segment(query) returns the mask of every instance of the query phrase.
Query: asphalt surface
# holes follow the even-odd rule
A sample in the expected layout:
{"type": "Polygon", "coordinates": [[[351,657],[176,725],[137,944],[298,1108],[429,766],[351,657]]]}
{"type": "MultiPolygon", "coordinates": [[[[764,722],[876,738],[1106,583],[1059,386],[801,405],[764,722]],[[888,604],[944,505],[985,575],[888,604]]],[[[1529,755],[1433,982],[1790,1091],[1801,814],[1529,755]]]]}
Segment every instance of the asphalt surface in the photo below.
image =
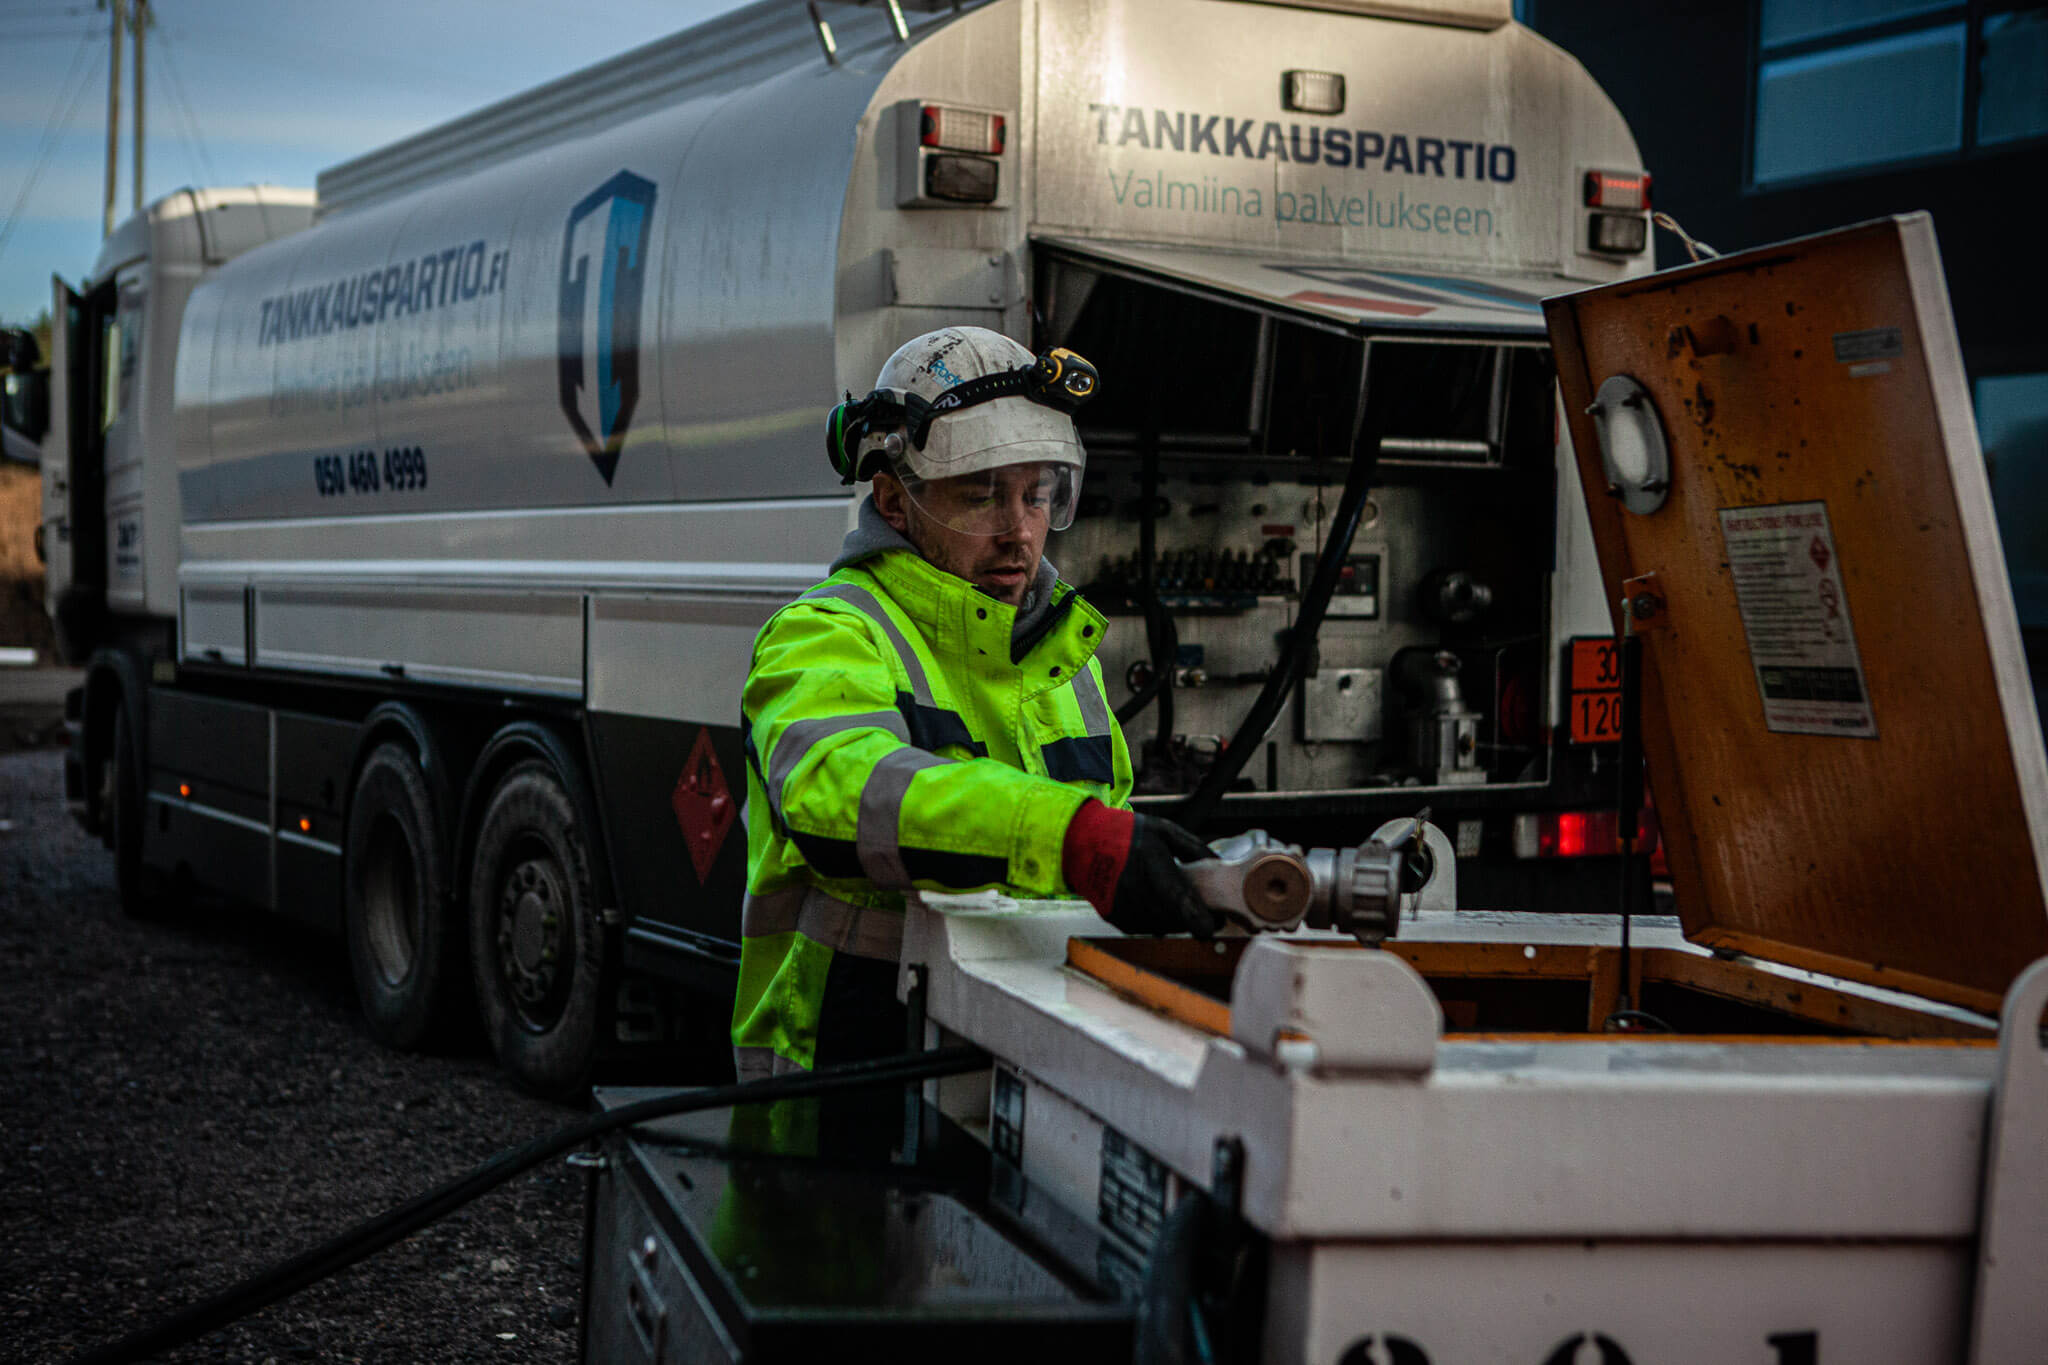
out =
{"type": "MultiPolygon", "coordinates": [[[[0,754],[0,1314],[0,1361],[50,1361],[132,1331],[579,1116],[518,1092],[478,1045],[450,1056],[399,1055],[378,1047],[363,1030],[341,944],[260,912],[215,904],[188,906],[161,924],[125,919],[116,902],[111,855],[73,823],[63,807],[61,754],[48,748],[0,754]]],[[[184,1361],[561,1362],[576,1358],[584,1177],[553,1161],[434,1226],[323,1283],[159,1359],[184,1361]]]]}

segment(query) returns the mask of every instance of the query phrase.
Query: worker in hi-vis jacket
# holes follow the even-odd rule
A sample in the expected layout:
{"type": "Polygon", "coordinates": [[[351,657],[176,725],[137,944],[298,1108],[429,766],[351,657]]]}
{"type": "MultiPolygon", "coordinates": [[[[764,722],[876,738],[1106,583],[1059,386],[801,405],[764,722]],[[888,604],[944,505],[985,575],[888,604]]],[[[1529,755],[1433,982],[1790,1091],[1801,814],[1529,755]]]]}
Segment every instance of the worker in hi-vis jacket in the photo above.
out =
{"type": "Polygon", "coordinates": [[[1081,896],[1124,932],[1211,934],[1218,924],[1175,862],[1211,856],[1200,840],[1170,821],[1128,811],[1132,763],[1094,659],[1106,622],[1041,556],[1048,533],[1071,523],[1085,459],[1071,415],[1098,384],[1093,367],[1063,349],[1037,356],[993,330],[952,326],[917,337],[889,357],[868,397],[843,403],[828,418],[827,450],[843,481],[873,480],[828,579],[778,611],[757,635],[741,708],[748,763],[748,879],[732,1036],[741,1079],[904,1051],[904,1016],[895,991],[907,890],[1000,887],[1023,897],[1081,896]]]}

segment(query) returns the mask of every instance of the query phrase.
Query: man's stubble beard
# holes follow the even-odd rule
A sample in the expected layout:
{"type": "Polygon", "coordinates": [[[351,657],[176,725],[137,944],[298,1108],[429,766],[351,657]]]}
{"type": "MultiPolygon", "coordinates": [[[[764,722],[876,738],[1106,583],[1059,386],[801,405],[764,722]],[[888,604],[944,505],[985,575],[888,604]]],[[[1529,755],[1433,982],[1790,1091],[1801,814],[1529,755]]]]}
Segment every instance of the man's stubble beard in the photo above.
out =
{"type": "MultiPolygon", "coordinates": [[[[1036,578],[1039,565],[1029,565],[1023,582],[1014,589],[1014,597],[997,591],[977,581],[976,573],[983,555],[969,551],[940,532],[936,533],[914,505],[906,514],[906,537],[925,562],[968,583],[977,590],[997,601],[1020,607],[1036,578]]],[[[1008,555],[991,555],[987,557],[994,560],[1008,559],[1008,555]]]]}

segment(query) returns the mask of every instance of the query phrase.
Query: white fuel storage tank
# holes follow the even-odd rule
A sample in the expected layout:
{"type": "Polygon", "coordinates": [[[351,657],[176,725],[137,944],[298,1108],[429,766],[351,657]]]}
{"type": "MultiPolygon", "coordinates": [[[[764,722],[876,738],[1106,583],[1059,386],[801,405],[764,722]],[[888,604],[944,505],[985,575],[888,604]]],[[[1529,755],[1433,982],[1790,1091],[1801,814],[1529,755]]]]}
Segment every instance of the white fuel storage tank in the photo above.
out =
{"type": "Polygon", "coordinates": [[[816,450],[819,419],[842,389],[862,389],[901,338],[951,320],[1028,333],[1033,241],[1171,245],[1333,267],[1348,263],[1601,281],[1648,264],[1640,253],[1603,257],[1586,251],[1579,181],[1587,167],[1636,168],[1637,152],[1619,116],[1573,61],[1506,18],[1506,4],[1447,6],[1438,23],[1394,23],[1318,9],[1164,0],[995,0],[962,13],[910,14],[900,43],[880,10],[829,6],[838,59],[828,63],[800,9],[761,3],[324,173],[317,226],[222,270],[193,299],[180,352],[177,441],[191,570],[216,557],[286,563],[304,557],[253,531],[207,531],[218,523],[800,497],[837,488],[816,450]],[[906,126],[926,104],[1002,118],[993,202],[905,201],[903,159],[933,155],[906,126]],[[1282,110],[1275,97],[1288,72],[1313,65],[1338,77],[1340,115],[1282,110]],[[384,449],[422,450],[426,473],[381,479],[384,449]],[[376,451],[380,481],[347,483],[349,454],[376,451]],[[343,456],[343,489],[323,491],[318,459],[343,456]]]}

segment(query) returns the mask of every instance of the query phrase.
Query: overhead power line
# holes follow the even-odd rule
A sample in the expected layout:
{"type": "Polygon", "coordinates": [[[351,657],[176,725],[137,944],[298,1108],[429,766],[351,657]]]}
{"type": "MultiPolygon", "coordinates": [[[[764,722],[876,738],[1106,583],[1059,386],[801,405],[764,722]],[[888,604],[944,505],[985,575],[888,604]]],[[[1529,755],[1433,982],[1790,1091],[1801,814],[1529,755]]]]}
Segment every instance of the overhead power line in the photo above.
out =
{"type": "Polygon", "coordinates": [[[9,45],[24,43],[64,41],[80,37],[89,42],[94,39],[105,38],[110,30],[105,26],[90,26],[83,30],[74,28],[43,31],[26,31],[9,29],[0,23],[0,40],[9,45]]]}
{"type": "Polygon", "coordinates": [[[80,100],[91,82],[85,63],[94,35],[89,31],[81,40],[74,56],[71,69],[60,86],[57,98],[46,121],[37,159],[19,194],[4,226],[0,228],[0,255],[4,251],[39,181],[76,116],[80,100]]]}
{"type": "Polygon", "coordinates": [[[103,7],[87,5],[60,9],[46,8],[12,11],[0,10],[0,29],[12,30],[18,26],[40,31],[61,31],[68,37],[78,32],[76,25],[66,26],[61,23],[66,18],[93,20],[106,18],[103,7]]]}
{"type": "Polygon", "coordinates": [[[204,183],[215,186],[223,183],[207,150],[196,113],[187,94],[176,64],[170,32],[165,26],[157,25],[155,29],[161,54],[173,96],[173,106],[182,125],[182,135],[193,155],[195,167],[204,183]]]}

